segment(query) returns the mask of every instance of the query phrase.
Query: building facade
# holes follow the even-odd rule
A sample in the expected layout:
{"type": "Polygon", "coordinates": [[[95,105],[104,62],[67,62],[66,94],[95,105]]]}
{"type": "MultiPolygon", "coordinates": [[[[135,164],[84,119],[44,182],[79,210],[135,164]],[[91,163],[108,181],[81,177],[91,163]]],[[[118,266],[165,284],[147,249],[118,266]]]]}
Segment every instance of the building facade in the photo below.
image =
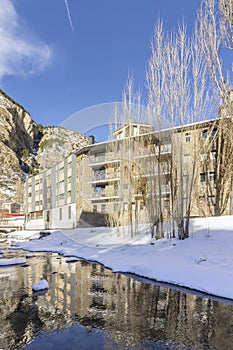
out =
{"type": "Polygon", "coordinates": [[[26,229],[39,229],[62,228],[71,228],[76,227],[76,168],[77,166],[75,153],[71,155],[57,164],[53,167],[28,178],[25,185],[25,207],[26,221],[25,225],[26,229]]]}
{"type": "Polygon", "coordinates": [[[43,229],[72,228],[83,225],[103,226],[107,224],[112,226],[153,222],[154,225],[162,217],[164,221],[169,221],[173,217],[177,221],[180,217],[185,218],[188,212],[191,217],[215,215],[229,215],[233,214],[232,179],[232,166],[233,154],[228,154],[229,162],[223,159],[224,147],[226,152],[231,149],[231,144],[227,147],[220,121],[212,120],[155,132],[151,125],[131,122],[125,125],[114,132],[115,140],[99,143],[93,143],[74,153],[51,168],[28,178],[25,187],[25,203],[26,229],[43,229]],[[219,163],[224,171],[229,173],[229,177],[219,172],[219,163]]]}

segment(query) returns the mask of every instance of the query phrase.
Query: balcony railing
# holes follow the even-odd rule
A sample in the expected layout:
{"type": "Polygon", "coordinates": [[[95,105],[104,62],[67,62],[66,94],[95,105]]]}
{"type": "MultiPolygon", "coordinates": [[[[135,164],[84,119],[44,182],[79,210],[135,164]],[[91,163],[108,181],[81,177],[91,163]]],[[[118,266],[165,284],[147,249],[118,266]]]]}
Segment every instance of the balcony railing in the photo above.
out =
{"type": "Polygon", "coordinates": [[[102,174],[97,174],[93,176],[90,177],[90,181],[95,181],[106,180],[107,178],[107,174],[105,173],[100,173],[102,174]]]}
{"type": "Polygon", "coordinates": [[[162,185],[161,188],[161,192],[164,193],[170,193],[171,192],[171,188],[170,185],[162,185]]]}
{"type": "Polygon", "coordinates": [[[160,154],[171,153],[171,144],[163,144],[165,145],[161,145],[159,148],[159,146],[155,147],[155,154],[158,155],[160,151],[160,154]]]}
{"type": "Polygon", "coordinates": [[[96,164],[106,162],[107,158],[106,159],[106,155],[101,155],[103,156],[94,156],[90,157],[90,164],[96,164]]]}
{"type": "Polygon", "coordinates": [[[118,173],[109,173],[111,174],[104,173],[100,173],[102,174],[98,174],[91,176],[90,175],[90,179],[89,181],[91,182],[106,181],[104,180],[108,181],[116,179],[116,180],[120,178],[120,174],[118,173]]]}
{"type": "Polygon", "coordinates": [[[118,197],[118,193],[117,189],[116,191],[110,191],[103,190],[99,191],[95,191],[91,193],[91,198],[92,198],[96,199],[101,198],[118,197]]]}
{"type": "Polygon", "coordinates": [[[106,154],[99,156],[95,155],[90,157],[89,160],[91,166],[93,165],[107,163],[114,163],[119,162],[119,155],[114,155],[111,153],[106,153],[106,154]]]}

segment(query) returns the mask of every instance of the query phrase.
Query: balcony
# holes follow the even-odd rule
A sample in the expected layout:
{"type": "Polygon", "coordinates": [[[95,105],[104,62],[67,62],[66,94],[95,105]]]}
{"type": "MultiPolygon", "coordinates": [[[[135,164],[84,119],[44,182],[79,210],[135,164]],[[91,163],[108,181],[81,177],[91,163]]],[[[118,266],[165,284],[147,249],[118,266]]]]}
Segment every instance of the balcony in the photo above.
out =
{"type": "Polygon", "coordinates": [[[108,174],[104,172],[102,173],[98,173],[92,176],[90,176],[89,183],[102,183],[110,181],[115,181],[119,180],[120,177],[119,172],[115,173],[112,173],[108,174]]]}
{"type": "MultiPolygon", "coordinates": [[[[170,185],[161,185],[161,195],[170,194],[171,192],[171,190],[170,185]]],[[[153,189],[151,193],[148,192],[146,195],[148,196],[146,197],[151,196],[158,196],[159,194],[159,190],[157,189],[153,189]]],[[[142,197],[143,197],[142,193],[133,193],[133,196],[137,198],[142,197]]]]}
{"type": "Polygon", "coordinates": [[[102,155],[100,156],[91,156],[90,159],[90,163],[91,165],[96,164],[98,164],[106,162],[106,155],[102,155]]]}
{"type": "Polygon", "coordinates": [[[171,192],[171,188],[170,185],[161,185],[161,192],[164,193],[170,193],[171,192]]]}
{"type": "Polygon", "coordinates": [[[108,153],[107,154],[99,156],[91,156],[89,159],[89,164],[90,166],[94,166],[104,164],[114,163],[119,162],[119,157],[113,156],[112,154],[108,153]]]}
{"type": "MultiPolygon", "coordinates": [[[[171,152],[171,144],[163,144],[165,145],[161,145],[160,148],[160,154],[172,153],[171,152]]],[[[157,156],[159,153],[159,148],[158,145],[155,149],[155,152],[157,156]]]]}
{"type": "Polygon", "coordinates": [[[106,199],[117,198],[119,197],[118,192],[117,190],[113,191],[110,191],[112,192],[105,190],[107,189],[102,189],[104,190],[96,191],[92,192],[90,196],[90,200],[99,200],[104,199],[102,200],[106,199]]]}

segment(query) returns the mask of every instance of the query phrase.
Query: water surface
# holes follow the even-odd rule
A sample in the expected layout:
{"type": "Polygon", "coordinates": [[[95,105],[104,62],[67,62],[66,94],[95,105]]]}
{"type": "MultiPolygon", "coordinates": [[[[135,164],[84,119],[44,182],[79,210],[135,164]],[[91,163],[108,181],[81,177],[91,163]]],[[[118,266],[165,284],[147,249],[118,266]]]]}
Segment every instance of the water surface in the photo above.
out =
{"type": "MultiPolygon", "coordinates": [[[[195,350],[232,350],[233,338],[233,305],[155,284],[142,282],[122,274],[113,273],[97,264],[92,264],[82,261],[67,263],[65,258],[57,254],[47,253],[33,253],[33,256],[27,257],[27,263],[21,266],[7,267],[0,267],[0,323],[1,327],[0,344],[0,349],[99,349],[124,349],[195,350]],[[40,295],[32,295],[32,285],[43,278],[47,278],[50,287],[46,294],[40,295]]],[[[2,258],[25,258],[29,253],[22,251],[10,251],[4,244],[2,258]]]]}

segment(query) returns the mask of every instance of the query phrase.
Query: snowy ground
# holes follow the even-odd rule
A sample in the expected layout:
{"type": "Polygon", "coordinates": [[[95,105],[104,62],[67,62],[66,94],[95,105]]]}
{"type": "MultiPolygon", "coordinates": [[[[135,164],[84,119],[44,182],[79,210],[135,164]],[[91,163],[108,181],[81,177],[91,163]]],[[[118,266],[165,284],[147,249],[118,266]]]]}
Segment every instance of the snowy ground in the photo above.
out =
{"type": "Polygon", "coordinates": [[[52,232],[50,236],[43,238],[17,244],[17,249],[24,249],[32,251],[51,251],[60,253],[68,257],[77,257],[86,259],[92,261],[96,261],[110,268],[116,272],[126,272],[131,273],[165,282],[187,287],[215,295],[233,299],[233,216],[214,218],[196,219],[191,222],[190,238],[182,241],[175,239],[152,240],[146,227],[143,227],[140,234],[132,240],[127,233],[117,234],[116,231],[106,228],[90,228],[59,231],[52,232]]]}

